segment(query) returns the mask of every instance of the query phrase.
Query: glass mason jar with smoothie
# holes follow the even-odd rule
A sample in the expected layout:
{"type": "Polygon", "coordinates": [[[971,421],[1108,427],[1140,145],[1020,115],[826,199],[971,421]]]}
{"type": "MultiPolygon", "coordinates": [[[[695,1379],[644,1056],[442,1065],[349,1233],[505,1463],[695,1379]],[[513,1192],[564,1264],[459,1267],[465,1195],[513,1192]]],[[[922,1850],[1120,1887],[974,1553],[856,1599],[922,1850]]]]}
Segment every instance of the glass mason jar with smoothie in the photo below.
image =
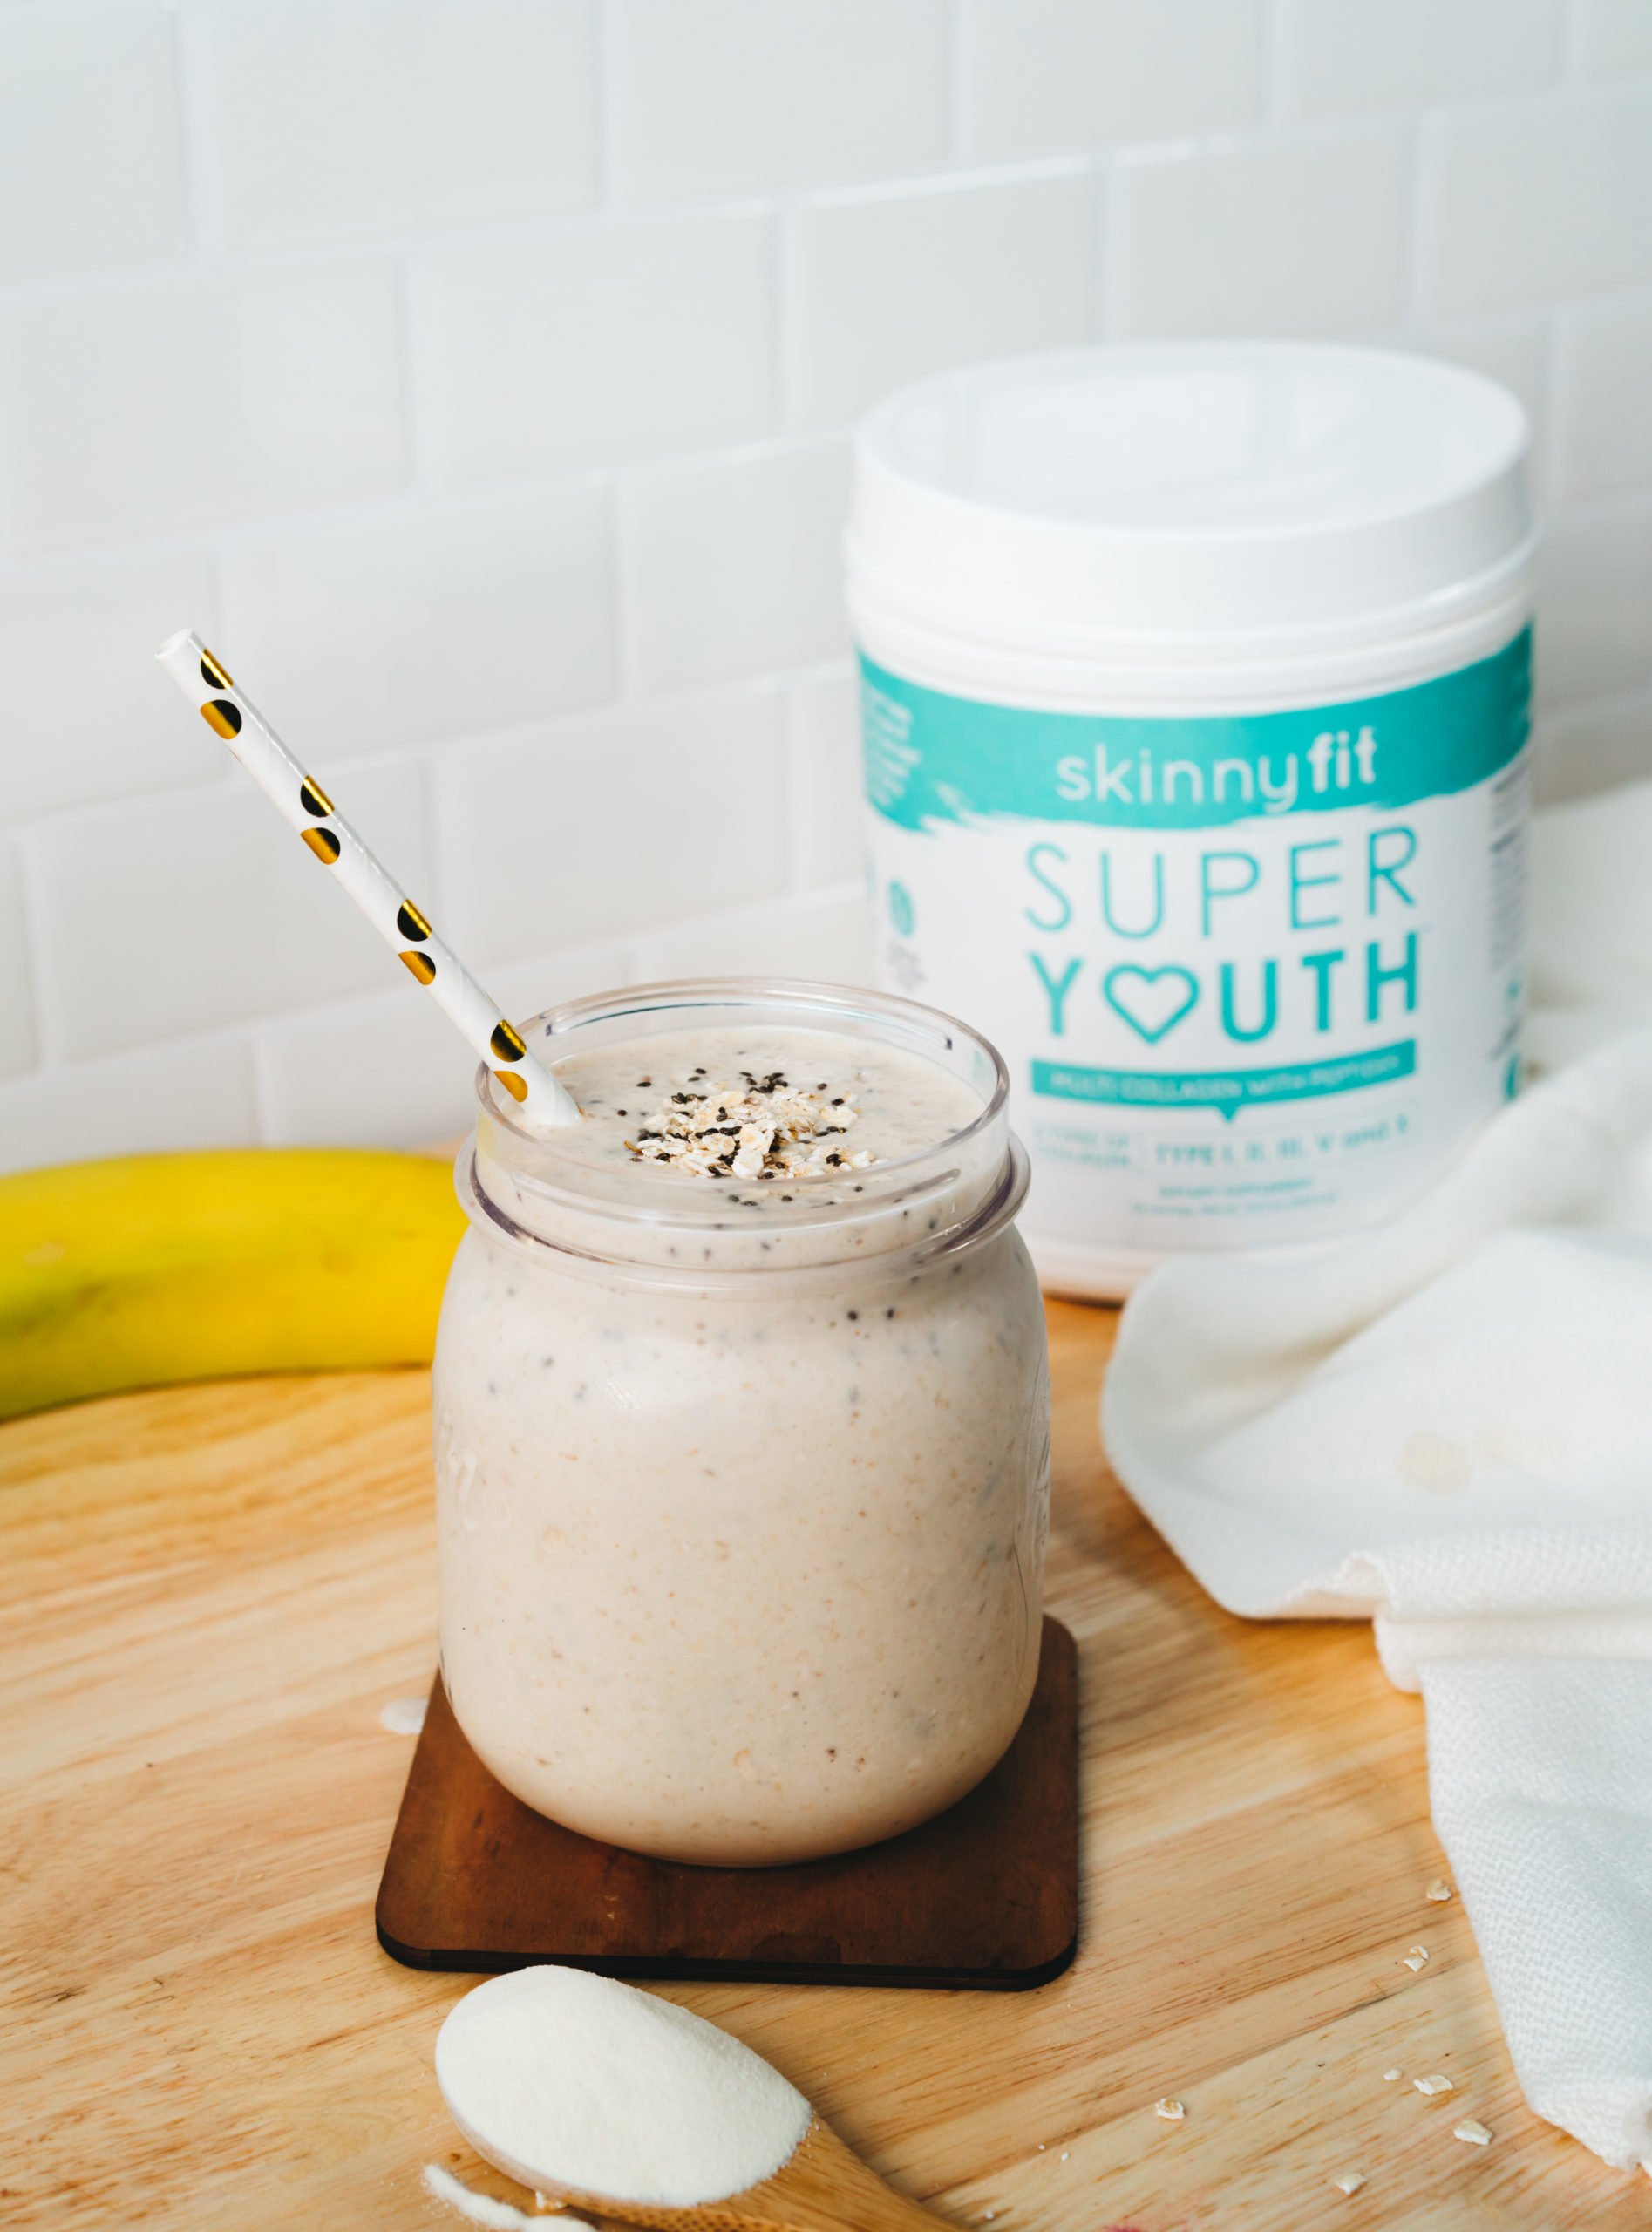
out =
{"type": "Polygon", "coordinates": [[[537,1134],[484,1070],[477,1129],[459,1158],[459,1192],[470,1218],[444,1301],[433,1377],[444,1677],[457,1719],[486,1766],[523,1801],[577,1831],[645,1853],[703,1864],[761,1865],[823,1856],[895,1835],[962,1798],[1002,1757],[1021,1722],[1037,1675],[1049,1472],[1049,1385],[1040,1294],[1013,1219],[1026,1190],[1026,1161],[1008,1128],[1004,1065],[987,1042],[954,1020],[901,999],[823,986],[724,981],[644,987],[572,1004],[534,1019],[524,1036],[581,1107],[581,1122],[537,1134]]]}

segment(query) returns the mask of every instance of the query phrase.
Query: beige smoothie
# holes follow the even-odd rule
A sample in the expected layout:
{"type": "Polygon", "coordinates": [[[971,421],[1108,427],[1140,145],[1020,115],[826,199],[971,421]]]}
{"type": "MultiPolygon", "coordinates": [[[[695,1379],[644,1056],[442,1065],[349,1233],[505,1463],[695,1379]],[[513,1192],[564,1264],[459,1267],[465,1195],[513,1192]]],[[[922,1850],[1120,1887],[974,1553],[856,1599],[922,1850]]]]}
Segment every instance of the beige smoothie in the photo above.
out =
{"type": "Polygon", "coordinates": [[[1021,1721],[1036,1677],[1048,1478],[1048,1390],[1042,1310],[1027,1255],[1006,1214],[1006,1133],[973,1081],[901,1045],[758,1017],[652,1029],[583,1047],[575,1031],[553,1065],[585,1113],[579,1126],[530,1148],[486,1113],[462,1187],[473,1213],[444,1302],[434,1385],[444,1676],[459,1720],[487,1766],[528,1805],[595,1838],[690,1861],[753,1865],[816,1856],[895,1834],[962,1797],[1000,1757],[1021,1721]]]}

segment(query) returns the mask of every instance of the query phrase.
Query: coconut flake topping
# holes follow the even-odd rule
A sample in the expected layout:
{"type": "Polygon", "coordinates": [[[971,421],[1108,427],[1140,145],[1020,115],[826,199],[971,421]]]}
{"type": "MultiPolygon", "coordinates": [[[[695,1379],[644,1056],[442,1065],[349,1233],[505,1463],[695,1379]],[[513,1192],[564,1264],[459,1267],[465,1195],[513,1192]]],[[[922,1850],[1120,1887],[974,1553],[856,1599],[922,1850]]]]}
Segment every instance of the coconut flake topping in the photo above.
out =
{"type": "Polygon", "coordinates": [[[825,1083],[815,1088],[795,1086],[778,1070],[760,1078],[744,1071],[738,1084],[710,1084],[704,1071],[696,1071],[685,1089],[672,1092],[624,1143],[633,1160],[664,1164],[690,1174],[744,1181],[826,1176],[867,1168],[877,1159],[867,1150],[850,1151],[840,1142],[860,1115],[853,1092],[831,1092],[825,1083]]]}

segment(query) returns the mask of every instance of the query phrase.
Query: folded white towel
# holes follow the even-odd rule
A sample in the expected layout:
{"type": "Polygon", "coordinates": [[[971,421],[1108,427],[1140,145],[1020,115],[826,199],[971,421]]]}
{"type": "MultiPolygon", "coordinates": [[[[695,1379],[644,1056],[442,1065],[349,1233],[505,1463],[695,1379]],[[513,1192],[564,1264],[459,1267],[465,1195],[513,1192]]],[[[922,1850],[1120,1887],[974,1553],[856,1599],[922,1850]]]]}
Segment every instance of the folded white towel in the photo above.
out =
{"type": "MultiPolygon", "coordinates": [[[[1502,1113],[1445,1180],[1406,1214],[1336,1249],[1288,1264],[1207,1256],[1174,1262],[1147,1280],[1126,1310],[1104,1399],[1104,1433],[1118,1476],[1195,1575],[1229,1610],[1252,1616],[1372,1616],[1387,1671],[1425,1698],[1433,1815],[1474,1928],[1519,2079],[1533,2106],[1620,2167],[1652,2164],[1652,1029],[1638,1028],[1562,1068],[1502,1113]]],[[[1553,1063],[1645,1005],[1630,939],[1608,996],[1578,1021],[1588,981],[1565,889],[1599,891],[1597,839],[1619,848],[1628,823],[1652,840],[1652,785],[1606,806],[1567,810],[1553,842],[1540,839],[1540,934],[1549,909],[1544,1044],[1553,1063]]],[[[1652,891],[1646,848],[1629,848],[1641,890],[1652,891]]]]}

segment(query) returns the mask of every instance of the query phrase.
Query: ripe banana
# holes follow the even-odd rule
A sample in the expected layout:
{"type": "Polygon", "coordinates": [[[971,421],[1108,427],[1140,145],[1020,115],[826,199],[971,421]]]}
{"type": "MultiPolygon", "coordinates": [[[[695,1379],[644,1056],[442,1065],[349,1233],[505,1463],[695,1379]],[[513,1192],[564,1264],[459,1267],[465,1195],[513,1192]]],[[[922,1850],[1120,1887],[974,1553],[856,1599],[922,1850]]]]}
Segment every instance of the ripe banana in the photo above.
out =
{"type": "Polygon", "coordinates": [[[430,1360],[443,1283],[464,1224],[446,1161],[385,1152],[256,1149],[146,1155],[37,1170],[0,1179],[0,1418],[121,1389],[254,1372],[364,1368],[430,1360]]]}

